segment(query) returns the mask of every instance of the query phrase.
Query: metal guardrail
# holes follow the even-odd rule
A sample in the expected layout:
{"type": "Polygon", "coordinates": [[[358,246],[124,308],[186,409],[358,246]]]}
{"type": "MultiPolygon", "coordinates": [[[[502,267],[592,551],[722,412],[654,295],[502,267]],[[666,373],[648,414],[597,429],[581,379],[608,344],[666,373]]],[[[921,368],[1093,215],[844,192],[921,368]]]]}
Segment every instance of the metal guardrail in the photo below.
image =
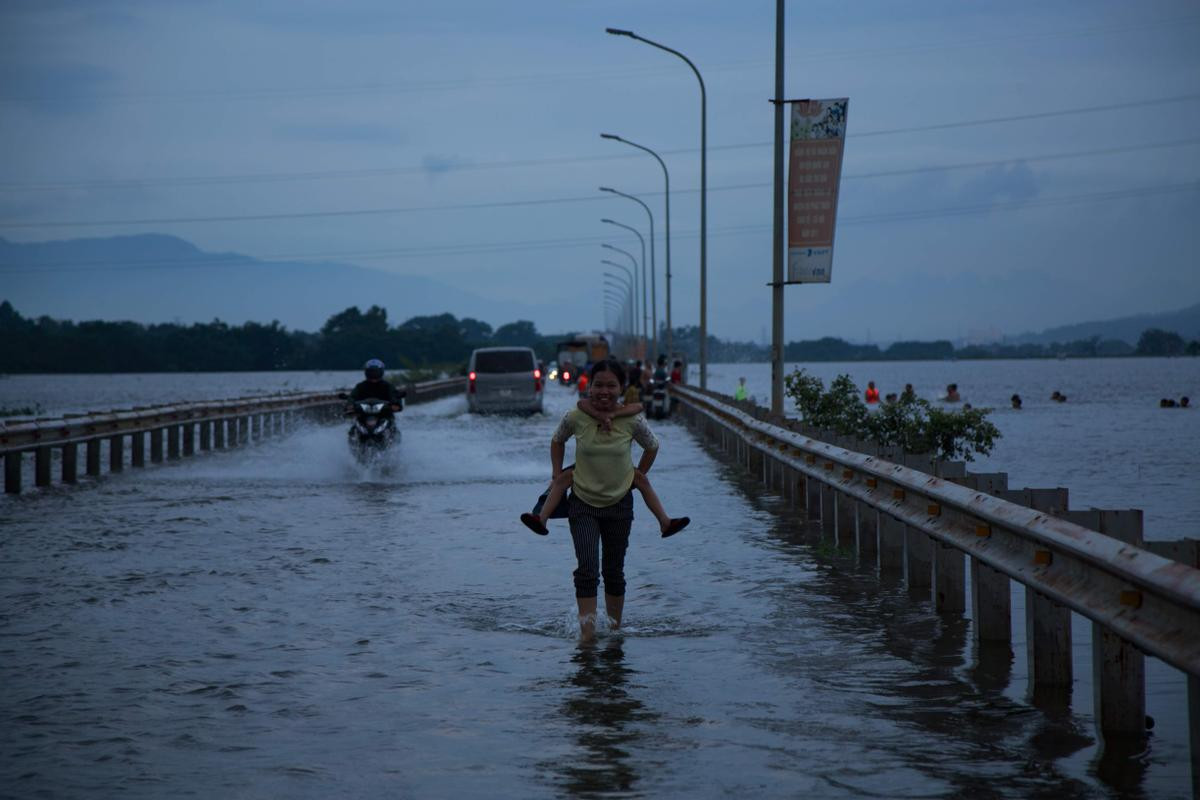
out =
{"type": "Polygon", "coordinates": [[[127,409],[70,414],[60,418],[46,418],[0,422],[0,455],[31,450],[41,446],[59,446],[122,433],[144,432],[170,425],[180,425],[257,414],[325,407],[341,403],[333,393],[305,393],[288,394],[142,407],[127,409]]]}
{"type": "Polygon", "coordinates": [[[877,457],[858,453],[765,422],[686,387],[672,387],[672,391],[703,415],[741,432],[749,444],[810,480],[818,482],[967,555],[1108,628],[1146,652],[1190,674],[1200,677],[1200,571],[1045,512],[1031,509],[877,457]]]}
{"type": "MultiPolygon", "coordinates": [[[[194,454],[198,444],[200,451],[231,446],[285,432],[292,427],[298,414],[334,413],[345,404],[334,392],[301,392],[284,394],[143,407],[67,415],[63,417],[0,421],[0,457],[4,459],[5,493],[20,493],[22,481],[22,454],[34,453],[34,484],[40,486],[50,485],[52,453],[60,450],[62,482],[73,483],[78,479],[78,445],[86,446],[86,475],[101,475],[101,443],[108,441],[109,472],[120,472],[125,466],[125,442],[130,441],[132,467],[143,467],[146,463],[148,434],[150,462],[162,462],[164,446],[168,460],[194,454]]],[[[406,387],[408,403],[421,403],[462,392],[466,379],[461,377],[411,384],[406,387]]]]}
{"type": "Polygon", "coordinates": [[[1141,511],[1068,510],[1066,488],[1009,490],[1005,473],[970,474],[961,462],[940,462],[810,429],[791,421],[701,389],[671,386],[683,417],[799,507],[841,546],[844,541],[884,571],[902,572],[910,590],[923,591],[938,612],[965,612],[967,590],[964,562],[969,563],[972,630],[979,662],[1008,663],[1012,655],[1011,580],[1024,585],[1029,696],[1036,703],[1068,703],[1074,679],[1071,610],[1092,620],[1091,664],[1096,728],[1103,743],[1099,758],[1119,765],[1143,753],[1151,720],[1146,715],[1146,653],[1185,672],[1193,796],[1200,798],[1200,573],[1196,541],[1144,543],[1184,564],[1142,548],[1141,511]]]}

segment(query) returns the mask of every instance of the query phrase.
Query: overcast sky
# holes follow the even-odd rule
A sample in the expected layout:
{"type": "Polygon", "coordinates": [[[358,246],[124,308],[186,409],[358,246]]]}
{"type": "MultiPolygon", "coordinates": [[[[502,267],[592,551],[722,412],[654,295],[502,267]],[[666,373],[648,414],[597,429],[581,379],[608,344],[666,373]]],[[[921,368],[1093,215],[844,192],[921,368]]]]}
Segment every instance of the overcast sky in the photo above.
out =
{"type": "MultiPolygon", "coordinates": [[[[673,322],[698,322],[700,113],[698,83],[682,61],[644,44],[604,34],[605,26],[628,28],[686,53],[702,71],[708,88],[709,332],[760,341],[770,326],[772,126],[774,3],[610,0],[379,2],[181,2],[8,0],[0,5],[0,235],[19,242],[157,231],[180,236],[207,250],[331,260],[430,278],[494,299],[493,323],[507,321],[506,300],[545,305],[536,323],[545,332],[604,324],[601,241],[637,251],[632,236],[600,222],[603,216],[646,229],[641,207],[597,192],[602,183],[643,197],[657,215],[659,314],[664,300],[662,172],[649,156],[598,136],[607,130],[661,151],[671,172],[673,322]]],[[[836,335],[859,341],[1014,333],[1084,320],[1177,308],[1200,301],[1200,4],[1193,2],[829,2],[787,5],[787,96],[851,98],[832,284],[787,288],[787,339],[836,335]]],[[[222,316],[222,308],[195,308],[196,320],[222,316]]],[[[97,308],[96,317],[128,316],[127,308],[97,308]]]]}

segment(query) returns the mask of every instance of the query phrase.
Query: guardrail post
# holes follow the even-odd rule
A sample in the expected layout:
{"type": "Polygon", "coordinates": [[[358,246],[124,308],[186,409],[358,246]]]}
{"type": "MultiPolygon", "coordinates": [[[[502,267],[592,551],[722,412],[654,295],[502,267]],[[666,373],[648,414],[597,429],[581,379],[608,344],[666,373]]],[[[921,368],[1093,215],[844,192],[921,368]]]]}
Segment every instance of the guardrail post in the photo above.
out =
{"type": "Polygon", "coordinates": [[[50,486],[51,480],[50,476],[51,472],[52,451],[50,447],[44,445],[36,448],[35,453],[35,487],[50,486]]]}
{"type": "Polygon", "coordinates": [[[250,418],[253,433],[251,434],[255,440],[261,440],[263,437],[263,414],[253,414],[250,418]]]}
{"type": "Polygon", "coordinates": [[[904,561],[904,552],[905,526],[901,521],[882,512],[878,512],[879,528],[879,565],[881,572],[903,571],[904,561]]]}
{"type": "MultiPolygon", "coordinates": [[[[1049,689],[1055,693],[1069,694],[1073,679],[1071,643],[1070,611],[1027,586],[1025,602],[1028,672],[1031,694],[1036,703],[1049,689]]],[[[997,496],[1047,513],[1060,514],[1066,512],[1068,507],[1068,494],[1065,488],[1051,489],[1028,489],[998,492],[997,496]]]]}
{"type": "Polygon", "coordinates": [[[152,463],[161,463],[163,460],[163,443],[165,428],[155,428],[150,431],[150,456],[152,463]]]}
{"type": "Polygon", "coordinates": [[[852,497],[840,491],[835,491],[836,524],[835,543],[837,547],[847,547],[853,549],[857,549],[857,527],[856,502],[852,497]]]}
{"type": "Polygon", "coordinates": [[[873,564],[877,562],[879,517],[878,511],[862,501],[855,501],[856,532],[856,550],[860,559],[868,560],[873,564]]]}
{"type": "Polygon", "coordinates": [[[213,421],[213,445],[215,449],[224,449],[226,442],[226,435],[225,431],[226,421],[224,418],[219,418],[213,421]]]}
{"type": "Polygon", "coordinates": [[[213,427],[213,422],[210,420],[202,420],[199,424],[199,447],[201,451],[208,451],[212,449],[213,427]]]}
{"type": "Polygon", "coordinates": [[[62,452],[62,482],[68,484],[73,484],[77,482],[78,462],[78,445],[72,441],[63,445],[62,452]]]}
{"type": "Polygon", "coordinates": [[[1200,797],[1200,676],[1188,674],[1187,679],[1187,692],[1189,736],[1190,742],[1190,760],[1193,798],[1200,797]]]}
{"type": "Polygon", "coordinates": [[[144,431],[135,431],[131,433],[131,465],[136,468],[144,468],[145,464],[145,435],[144,431]]]}
{"type": "Polygon", "coordinates": [[[194,455],[195,451],[195,426],[194,422],[188,421],[182,427],[182,454],[189,457],[194,455]]]}
{"type": "Polygon", "coordinates": [[[934,545],[934,587],[935,607],[938,612],[959,613],[965,611],[965,597],[966,593],[964,553],[956,548],[939,542],[934,545]]]}
{"type": "Polygon", "coordinates": [[[21,468],[22,452],[14,450],[8,452],[5,456],[5,492],[9,494],[19,494],[21,490],[21,468]]]}
{"type": "Polygon", "coordinates": [[[178,460],[180,457],[180,425],[168,425],[165,429],[168,460],[178,460]]]}
{"type": "Polygon", "coordinates": [[[124,434],[118,434],[109,438],[109,464],[110,472],[119,472],[123,470],[124,464],[124,434]]]}
{"type": "Polygon", "coordinates": [[[91,438],[86,443],[85,459],[86,463],[85,470],[87,475],[95,477],[101,475],[100,460],[100,455],[101,439],[97,438],[91,438]]]}
{"type": "Polygon", "coordinates": [[[836,545],[836,510],[835,491],[832,485],[825,480],[818,481],[820,525],[822,536],[829,535],[833,537],[836,545]]]}
{"type": "Polygon", "coordinates": [[[923,590],[924,599],[929,599],[932,583],[933,559],[933,541],[929,536],[918,529],[905,525],[905,551],[906,579],[909,590],[914,591],[923,590]]]}
{"type": "MultiPolygon", "coordinates": [[[[1092,656],[1095,721],[1107,753],[1115,744],[1120,756],[1127,756],[1132,751],[1140,751],[1145,738],[1145,654],[1100,623],[1092,622],[1092,656]]],[[[1143,546],[1143,518],[1141,510],[1093,510],[1068,512],[1064,516],[1072,522],[1138,547],[1143,546]]]]}

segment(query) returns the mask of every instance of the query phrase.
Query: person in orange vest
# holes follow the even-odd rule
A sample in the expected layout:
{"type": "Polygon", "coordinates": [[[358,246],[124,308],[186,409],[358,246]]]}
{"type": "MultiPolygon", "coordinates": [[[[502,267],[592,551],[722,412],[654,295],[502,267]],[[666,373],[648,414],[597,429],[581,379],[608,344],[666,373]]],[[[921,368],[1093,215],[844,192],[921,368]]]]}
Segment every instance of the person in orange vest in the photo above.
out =
{"type": "Polygon", "coordinates": [[[868,386],[865,392],[865,399],[868,404],[875,404],[879,402],[880,396],[879,391],[875,386],[874,381],[869,381],[868,386]]]}

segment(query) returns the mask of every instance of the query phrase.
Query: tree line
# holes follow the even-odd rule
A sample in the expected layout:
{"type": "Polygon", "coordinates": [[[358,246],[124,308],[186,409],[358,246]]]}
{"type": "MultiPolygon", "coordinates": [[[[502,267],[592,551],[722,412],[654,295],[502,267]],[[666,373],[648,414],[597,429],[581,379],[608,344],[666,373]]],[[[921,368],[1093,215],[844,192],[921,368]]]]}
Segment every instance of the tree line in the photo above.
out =
{"type": "Polygon", "coordinates": [[[502,345],[532,346],[545,358],[551,357],[563,336],[542,336],[531,321],[521,320],[494,328],[487,322],[445,314],[414,317],[398,325],[389,324],[386,309],[375,305],[364,311],[354,306],[331,316],[317,333],[289,330],[278,322],[232,325],[224,322],[144,324],[126,321],[62,321],[43,316],[36,319],[23,318],[7,301],[0,304],[0,373],[78,373],[212,371],[343,370],[359,368],[367,358],[380,357],[391,369],[452,368],[465,363],[474,347],[502,345]]]}
{"type": "MultiPolygon", "coordinates": [[[[541,334],[532,321],[520,320],[494,328],[484,321],[448,314],[417,316],[392,326],[383,307],[372,306],[365,311],[353,306],[331,316],[317,332],[289,330],[278,322],[233,325],[223,322],[145,324],[127,321],[63,321],[44,316],[26,319],[6,300],[0,306],[0,373],[77,373],[211,371],[355,370],[369,357],[382,358],[391,369],[456,369],[463,366],[474,348],[482,346],[529,346],[547,363],[556,356],[557,343],[576,334],[541,334]]],[[[946,340],[896,342],[885,348],[872,344],[855,344],[833,337],[786,343],[784,357],[791,362],[972,359],[988,358],[1099,357],[1117,355],[1175,356],[1200,354],[1200,341],[1186,341],[1176,333],[1154,329],[1143,332],[1136,347],[1098,337],[1067,343],[956,347],[946,340]]],[[[760,362],[770,360],[769,347],[753,343],[725,341],[709,335],[707,357],[713,362],[760,362]]],[[[693,325],[673,329],[673,348],[694,363],[698,358],[699,330],[693,325]]],[[[660,344],[665,342],[665,327],[660,333],[660,344]]]]}

